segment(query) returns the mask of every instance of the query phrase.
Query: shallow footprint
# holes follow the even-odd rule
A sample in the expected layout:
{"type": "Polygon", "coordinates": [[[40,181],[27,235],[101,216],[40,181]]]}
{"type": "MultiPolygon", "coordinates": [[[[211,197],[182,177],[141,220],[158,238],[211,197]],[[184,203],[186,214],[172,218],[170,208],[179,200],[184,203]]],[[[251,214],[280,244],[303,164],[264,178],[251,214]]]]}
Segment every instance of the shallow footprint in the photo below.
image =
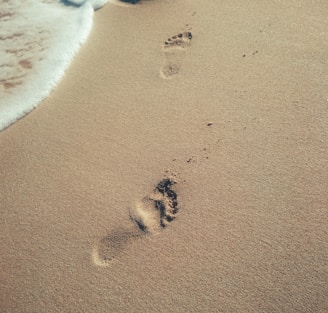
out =
{"type": "Polygon", "coordinates": [[[168,63],[161,68],[160,73],[162,78],[169,79],[178,74],[180,70],[180,65],[178,64],[172,63],[168,63]]]}
{"type": "Polygon", "coordinates": [[[164,42],[164,52],[166,61],[164,66],[161,68],[160,72],[161,78],[168,79],[172,78],[180,72],[180,65],[183,54],[183,49],[190,46],[191,42],[192,36],[191,32],[185,32],[171,37],[164,42]]]}

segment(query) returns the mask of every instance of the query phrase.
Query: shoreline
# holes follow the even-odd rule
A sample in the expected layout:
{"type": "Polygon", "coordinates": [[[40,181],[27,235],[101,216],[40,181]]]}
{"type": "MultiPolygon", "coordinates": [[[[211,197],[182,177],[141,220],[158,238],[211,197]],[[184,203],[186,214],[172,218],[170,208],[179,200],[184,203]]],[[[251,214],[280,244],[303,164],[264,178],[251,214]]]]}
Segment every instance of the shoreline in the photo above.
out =
{"type": "Polygon", "coordinates": [[[0,66],[3,70],[0,80],[0,86],[2,94],[0,101],[0,132],[28,114],[46,99],[64,75],[72,60],[88,37],[91,29],[94,10],[89,2],[79,8],[72,9],[62,3],[27,3],[29,10],[21,9],[15,2],[4,7],[4,12],[8,19],[1,21],[7,28],[1,37],[2,45],[1,55],[2,59],[0,66]],[[32,14],[36,11],[40,11],[41,16],[37,17],[32,14]],[[29,28],[26,29],[25,21],[29,21],[29,28]]]}

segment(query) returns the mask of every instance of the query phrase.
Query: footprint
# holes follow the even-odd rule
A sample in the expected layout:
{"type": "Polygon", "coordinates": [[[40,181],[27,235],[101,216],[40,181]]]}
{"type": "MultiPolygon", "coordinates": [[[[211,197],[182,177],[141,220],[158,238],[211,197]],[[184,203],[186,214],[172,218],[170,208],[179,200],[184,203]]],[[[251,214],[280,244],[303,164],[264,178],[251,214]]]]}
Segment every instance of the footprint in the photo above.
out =
{"type": "Polygon", "coordinates": [[[179,73],[180,69],[180,67],[179,65],[174,63],[175,62],[170,62],[162,67],[160,73],[162,77],[167,79],[170,78],[179,73]]]}
{"type": "Polygon", "coordinates": [[[92,249],[92,255],[93,263],[98,266],[105,267],[109,265],[125,248],[135,240],[157,232],[164,228],[175,219],[178,211],[178,207],[177,194],[174,189],[175,181],[170,178],[166,178],[159,182],[153,192],[138,202],[133,210],[130,210],[130,218],[133,223],[129,229],[119,229],[114,231],[103,237],[97,245],[92,249]]]}
{"type": "Polygon", "coordinates": [[[176,75],[180,72],[180,67],[181,59],[183,55],[183,49],[184,49],[190,46],[192,38],[192,33],[188,31],[189,32],[183,32],[171,37],[164,42],[164,52],[166,60],[165,65],[161,68],[160,73],[161,77],[165,79],[169,79],[176,75]]]}
{"type": "Polygon", "coordinates": [[[163,47],[171,49],[174,48],[184,48],[190,45],[191,43],[192,37],[192,33],[190,32],[183,32],[185,33],[180,33],[177,35],[173,36],[166,41],[165,42],[165,46],[163,47]]]}
{"type": "Polygon", "coordinates": [[[130,212],[130,217],[135,223],[140,230],[146,233],[153,233],[158,231],[167,226],[170,222],[174,220],[179,209],[178,208],[177,194],[174,190],[174,185],[177,183],[171,179],[167,178],[159,183],[151,194],[143,199],[140,203],[137,204],[135,210],[130,212]]]}

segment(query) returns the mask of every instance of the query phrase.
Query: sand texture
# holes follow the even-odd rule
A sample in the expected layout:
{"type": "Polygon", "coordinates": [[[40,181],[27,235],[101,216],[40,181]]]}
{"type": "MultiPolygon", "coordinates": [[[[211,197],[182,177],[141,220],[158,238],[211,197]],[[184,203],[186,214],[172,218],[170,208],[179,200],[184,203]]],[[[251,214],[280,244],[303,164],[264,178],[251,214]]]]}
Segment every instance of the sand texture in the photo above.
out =
{"type": "Polygon", "coordinates": [[[327,313],[328,309],[328,168],[328,78],[327,1],[265,0],[239,1],[203,0],[144,0],[135,5],[110,3],[96,13],[92,33],[58,86],[40,106],[27,116],[0,133],[0,312],[201,312],[242,313],[246,312],[327,313]]]}

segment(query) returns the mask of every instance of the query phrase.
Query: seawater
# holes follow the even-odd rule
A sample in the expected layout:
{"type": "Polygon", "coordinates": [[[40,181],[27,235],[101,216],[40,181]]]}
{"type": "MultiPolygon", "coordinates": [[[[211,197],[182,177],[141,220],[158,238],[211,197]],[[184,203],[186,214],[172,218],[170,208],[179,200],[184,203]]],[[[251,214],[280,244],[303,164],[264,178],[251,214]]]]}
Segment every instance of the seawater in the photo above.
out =
{"type": "Polygon", "coordinates": [[[4,129],[34,109],[50,92],[61,78],[75,54],[88,36],[92,27],[93,11],[103,6],[108,0],[0,0],[0,131],[4,129]]]}

